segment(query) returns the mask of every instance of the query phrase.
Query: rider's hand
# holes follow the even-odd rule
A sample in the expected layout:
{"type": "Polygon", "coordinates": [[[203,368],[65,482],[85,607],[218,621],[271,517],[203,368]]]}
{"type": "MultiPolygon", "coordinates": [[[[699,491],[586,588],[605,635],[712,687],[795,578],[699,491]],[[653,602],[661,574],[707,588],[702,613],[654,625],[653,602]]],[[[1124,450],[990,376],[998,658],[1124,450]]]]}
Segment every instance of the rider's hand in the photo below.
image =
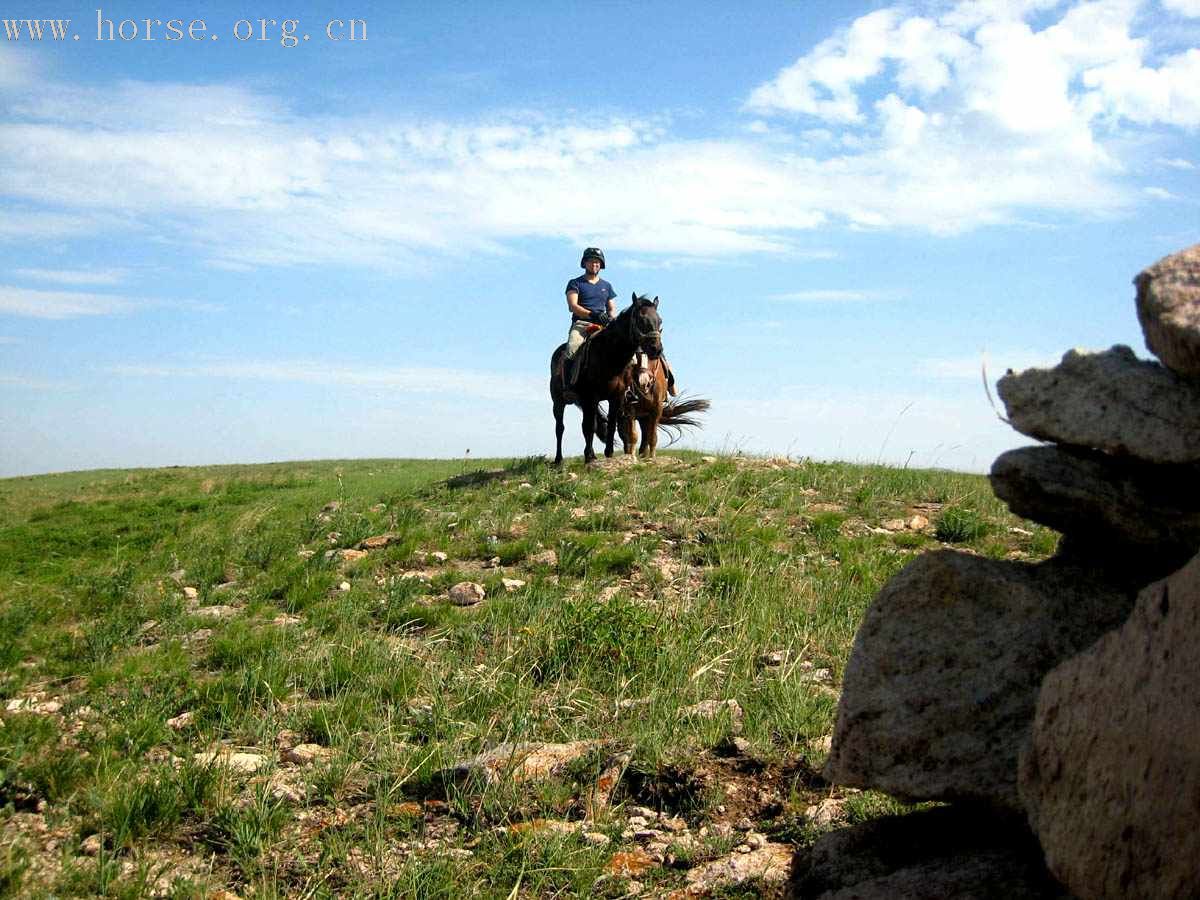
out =
{"type": "Polygon", "coordinates": [[[611,318],[607,312],[603,311],[595,311],[591,313],[591,320],[596,324],[603,326],[607,326],[611,322],[611,318]]]}

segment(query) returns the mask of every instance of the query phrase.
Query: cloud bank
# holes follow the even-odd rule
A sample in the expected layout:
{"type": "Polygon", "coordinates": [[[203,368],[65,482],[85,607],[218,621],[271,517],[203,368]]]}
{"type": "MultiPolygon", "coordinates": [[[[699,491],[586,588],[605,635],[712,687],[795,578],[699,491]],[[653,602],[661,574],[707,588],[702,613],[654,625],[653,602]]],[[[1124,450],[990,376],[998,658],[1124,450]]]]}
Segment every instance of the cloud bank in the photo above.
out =
{"type": "MultiPolygon", "coordinates": [[[[0,214],[0,236],[53,237],[139,230],[202,253],[211,263],[228,268],[336,262],[383,269],[420,269],[441,256],[503,252],[516,239],[598,240],[627,252],[721,258],[796,251],[816,228],[905,229],[947,234],[1003,223],[1119,213],[1151,196],[1128,177],[1128,136],[1200,127],[1200,49],[1161,47],[1138,27],[1147,6],[1134,0],[1096,0],[1069,5],[1036,0],[1022,3],[964,2],[923,15],[893,6],[862,16],[747,93],[744,127],[702,139],[677,138],[669,117],[619,117],[588,129],[545,114],[482,116],[474,121],[302,117],[284,98],[237,85],[153,84],[130,81],[104,86],[52,85],[31,102],[18,92],[20,65],[0,57],[0,92],[10,102],[0,138],[0,194],[24,212],[0,214]],[[578,216],[580,197],[588,200],[587,222],[578,216]]],[[[1197,14],[1193,0],[1173,0],[1158,12],[1184,20],[1197,14]]]]}

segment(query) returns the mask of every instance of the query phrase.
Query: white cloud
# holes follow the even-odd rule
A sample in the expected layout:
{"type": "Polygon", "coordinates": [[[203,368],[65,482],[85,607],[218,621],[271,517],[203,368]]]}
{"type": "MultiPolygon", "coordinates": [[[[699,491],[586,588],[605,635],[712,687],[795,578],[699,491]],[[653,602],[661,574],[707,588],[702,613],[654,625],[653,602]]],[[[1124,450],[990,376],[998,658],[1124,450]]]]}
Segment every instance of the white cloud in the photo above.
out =
{"type": "Polygon", "coordinates": [[[41,281],[47,281],[71,286],[92,285],[111,286],[123,281],[126,273],[120,269],[85,270],[23,268],[13,269],[12,274],[21,277],[41,281]]]}
{"type": "Polygon", "coordinates": [[[870,226],[919,224],[934,231],[952,231],[1019,217],[1019,210],[1112,211],[1136,202],[1120,181],[1124,167],[1116,149],[1129,126],[1173,126],[1192,128],[1200,125],[1200,48],[1158,58],[1150,39],[1133,35],[1141,0],[1087,0],[1069,5],[1038,31],[1030,21],[1037,13],[1039,24],[1060,2],[997,2],[962,2],[935,18],[911,15],[894,6],[861,17],[750,93],[745,108],[760,118],[799,116],[799,126],[811,131],[813,120],[840,129],[842,143],[855,151],[841,160],[873,177],[882,200],[868,205],[851,194],[841,211],[853,222],[870,226]],[[920,199],[931,198],[935,206],[922,218],[916,209],[920,199]],[[1083,196],[1091,190],[1100,190],[1092,205],[1083,196]]]}
{"type": "Polygon", "coordinates": [[[1164,9],[1184,16],[1193,18],[1200,17],[1200,0],[1162,0],[1162,5],[1164,9]]]}
{"type": "Polygon", "coordinates": [[[0,313],[46,319],[62,319],[127,312],[134,308],[138,302],[122,296],[77,292],[39,290],[0,285],[0,313]]]}
{"type": "Polygon", "coordinates": [[[1159,200],[1176,200],[1180,198],[1168,190],[1157,186],[1150,186],[1143,189],[1143,192],[1150,197],[1159,200]]]}
{"type": "Polygon", "coordinates": [[[704,259],[804,252],[799,234],[822,227],[911,228],[942,234],[1063,214],[1103,217],[1145,201],[1145,193],[1126,183],[1119,143],[1107,139],[1116,126],[1200,123],[1198,61],[1191,51],[1159,60],[1148,40],[1130,35],[1138,7],[1130,0],[1077,2],[1039,32],[1026,19],[1058,4],[1037,3],[965,2],[936,17],[885,8],[859,18],[752,92],[746,105],[756,116],[734,137],[686,140],[672,136],[667,119],[619,117],[584,128],[568,118],[534,114],[485,117],[475,122],[302,116],[282,97],[238,85],[120,83],[114,86],[46,85],[35,101],[15,96],[0,134],[1,240],[146,230],[232,271],[274,265],[341,263],[387,270],[428,268],[441,258],[503,253],[514,239],[600,240],[620,251],[704,259]],[[581,197],[589,206],[586,224],[579,219],[581,197]]]}
{"type": "Polygon", "coordinates": [[[296,361],[224,361],[184,365],[164,364],[124,364],[107,368],[107,373],[128,377],[159,378],[216,378],[313,384],[360,388],[382,388],[404,392],[428,394],[446,394],[458,397],[469,396],[479,399],[543,403],[547,390],[545,378],[476,370],[432,367],[384,367],[342,364],[320,361],[300,360],[296,361]]]}
{"type": "Polygon", "coordinates": [[[1161,157],[1155,160],[1159,165],[1183,171],[1190,171],[1195,169],[1195,165],[1188,160],[1180,158],[1163,158],[1161,157]]]}

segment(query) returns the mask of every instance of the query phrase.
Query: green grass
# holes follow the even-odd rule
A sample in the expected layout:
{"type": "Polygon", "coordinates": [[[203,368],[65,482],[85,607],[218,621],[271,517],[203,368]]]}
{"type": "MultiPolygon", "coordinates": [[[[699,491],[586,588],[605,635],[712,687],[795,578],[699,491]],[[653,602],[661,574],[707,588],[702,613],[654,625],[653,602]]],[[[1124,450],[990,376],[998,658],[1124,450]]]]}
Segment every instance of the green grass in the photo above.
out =
{"type": "MultiPolygon", "coordinates": [[[[382,460],[75,473],[0,481],[0,701],[28,703],[0,717],[0,896],[206,896],[219,889],[255,896],[621,896],[625,879],[603,876],[613,854],[632,850],[620,805],[635,802],[679,813],[696,829],[750,815],[761,830],[802,840],[804,807],[829,792],[807,775],[822,762],[812,744],[832,730],[837,686],[856,628],[879,587],[914,556],[943,542],[993,556],[1045,557],[1055,548],[1055,533],[1009,516],[979,476],[812,462],[788,463],[684,452],[647,464],[554,469],[537,460],[471,463],[382,460]],[[449,765],[500,743],[578,742],[597,742],[587,753],[544,781],[449,780],[449,765]],[[588,827],[613,839],[598,847],[573,834],[510,829],[540,819],[580,821],[604,771],[624,759],[615,811],[603,812],[588,827]],[[253,776],[193,762],[197,753],[218,749],[262,754],[266,768],[253,776]],[[473,608],[450,605],[448,588],[463,580],[482,583],[488,597],[473,608]],[[386,532],[390,544],[352,562],[324,555],[386,532]],[[293,765],[281,754],[296,743],[318,743],[331,754],[309,767],[293,765]],[[700,701],[737,699],[743,717],[684,714],[700,701]],[[918,512],[935,523],[923,531],[884,532],[878,524],[918,512]],[[735,732],[748,741],[756,769],[723,756],[735,732]],[[833,672],[832,686],[799,678],[801,660],[833,672]],[[778,800],[745,809],[741,798],[786,785],[778,800]],[[99,835],[99,853],[86,854],[81,842],[99,835]],[[721,787],[742,780],[743,795],[721,787]]],[[[717,836],[673,851],[681,863],[653,867],[638,878],[652,890],[680,888],[686,870],[731,849],[717,836]]],[[[855,821],[898,811],[896,802],[870,793],[848,800],[855,821]]]]}

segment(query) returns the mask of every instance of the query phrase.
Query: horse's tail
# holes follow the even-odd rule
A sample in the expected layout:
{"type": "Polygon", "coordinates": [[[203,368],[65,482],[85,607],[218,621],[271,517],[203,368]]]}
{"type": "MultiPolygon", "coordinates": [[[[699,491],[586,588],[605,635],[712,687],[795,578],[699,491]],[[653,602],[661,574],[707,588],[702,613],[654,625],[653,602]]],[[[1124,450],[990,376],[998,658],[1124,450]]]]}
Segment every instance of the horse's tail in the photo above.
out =
{"type": "Polygon", "coordinates": [[[696,415],[707,412],[711,405],[709,400],[701,398],[680,398],[664,405],[659,425],[669,436],[668,445],[675,443],[682,435],[682,429],[688,427],[700,428],[701,424],[696,415]]]}

